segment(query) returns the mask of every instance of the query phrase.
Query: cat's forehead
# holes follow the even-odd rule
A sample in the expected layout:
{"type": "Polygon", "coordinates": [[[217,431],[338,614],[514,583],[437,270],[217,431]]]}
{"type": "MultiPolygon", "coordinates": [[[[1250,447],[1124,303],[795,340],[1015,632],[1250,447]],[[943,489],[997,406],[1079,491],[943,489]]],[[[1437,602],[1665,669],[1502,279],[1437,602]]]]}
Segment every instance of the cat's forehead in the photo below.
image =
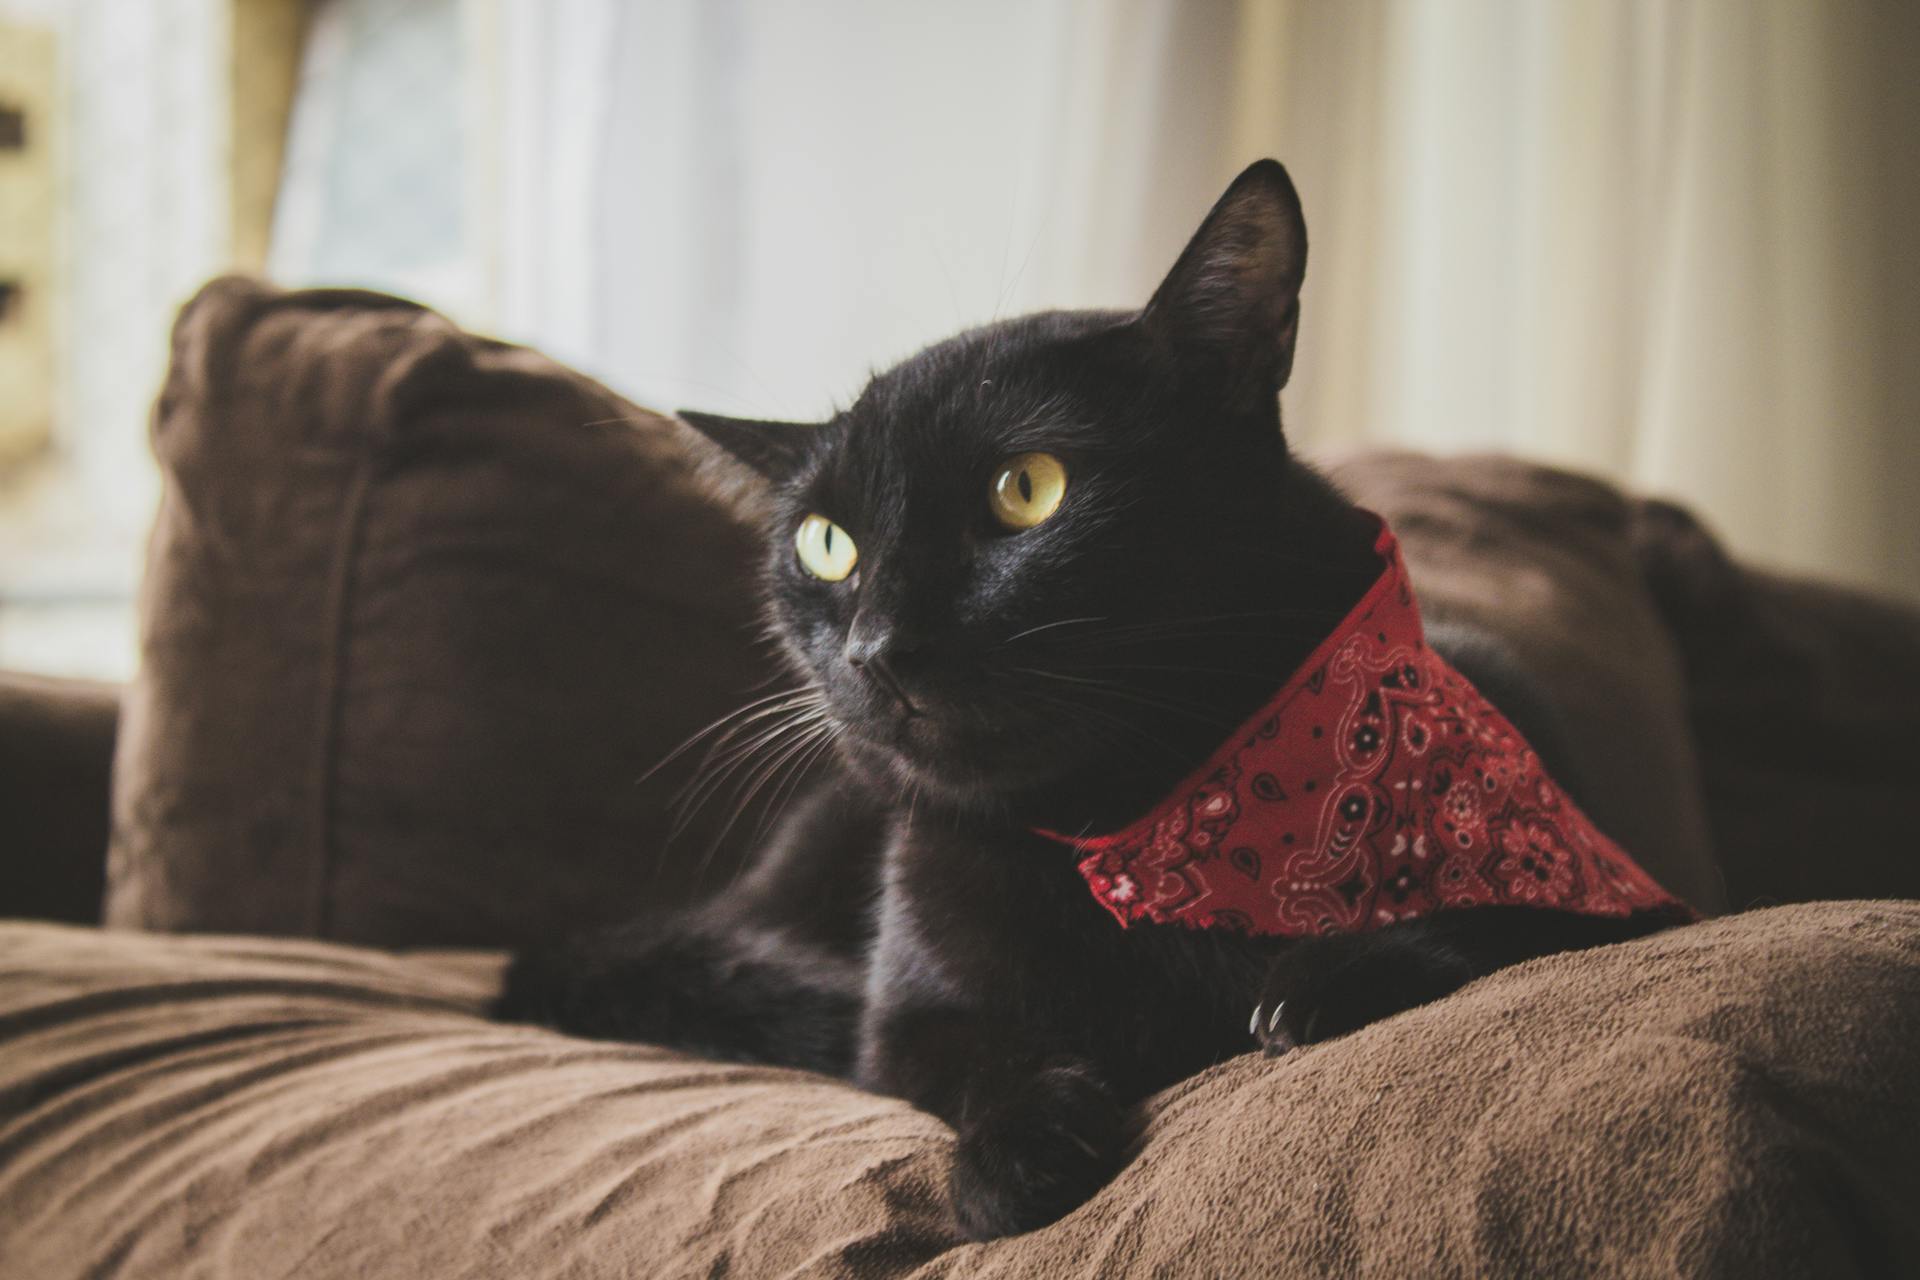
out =
{"type": "Polygon", "coordinates": [[[1088,346],[1129,318],[1117,313],[1058,312],[1026,317],[972,330],[934,346],[874,378],[839,423],[838,449],[867,469],[920,471],[937,464],[967,465],[1013,452],[1053,447],[1084,430],[1090,417],[1099,416],[1087,375],[1088,346]]]}

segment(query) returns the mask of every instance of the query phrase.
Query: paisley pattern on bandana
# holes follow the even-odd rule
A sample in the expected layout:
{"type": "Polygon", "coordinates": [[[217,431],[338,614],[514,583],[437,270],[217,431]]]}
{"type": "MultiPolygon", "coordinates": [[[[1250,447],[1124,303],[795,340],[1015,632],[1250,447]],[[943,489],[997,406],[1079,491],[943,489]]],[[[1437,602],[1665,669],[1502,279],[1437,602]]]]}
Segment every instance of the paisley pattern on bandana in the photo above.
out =
{"type": "Polygon", "coordinates": [[[1096,898],[1124,925],[1141,920],[1287,937],[1364,930],[1446,909],[1515,904],[1614,918],[1649,910],[1696,918],[1591,822],[1544,770],[1537,755],[1511,723],[1426,642],[1395,539],[1384,524],[1376,546],[1386,563],[1381,579],[1277,695],[1212,759],[1141,820],[1111,836],[1074,839],[1044,832],[1083,853],[1079,868],[1096,898]]]}

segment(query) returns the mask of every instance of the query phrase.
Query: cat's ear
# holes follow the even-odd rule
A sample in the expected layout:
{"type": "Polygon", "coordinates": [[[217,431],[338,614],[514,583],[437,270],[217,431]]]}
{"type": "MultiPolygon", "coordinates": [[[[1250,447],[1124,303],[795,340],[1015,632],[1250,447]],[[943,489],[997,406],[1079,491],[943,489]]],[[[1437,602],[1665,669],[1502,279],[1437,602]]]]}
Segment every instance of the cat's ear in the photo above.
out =
{"type": "Polygon", "coordinates": [[[1299,317],[1299,293],[1305,270],[1307,247],[1305,222],[1298,196],[1283,165],[1265,158],[1244,170],[1217,202],[1143,312],[1142,324],[1176,351],[1218,365],[1223,363],[1278,390],[1290,376],[1299,317]]]}
{"type": "Polygon", "coordinates": [[[689,410],[679,410],[677,416],[731,455],[764,477],[775,480],[784,479],[798,469],[805,456],[811,436],[820,429],[816,424],[740,419],[689,410]]]}

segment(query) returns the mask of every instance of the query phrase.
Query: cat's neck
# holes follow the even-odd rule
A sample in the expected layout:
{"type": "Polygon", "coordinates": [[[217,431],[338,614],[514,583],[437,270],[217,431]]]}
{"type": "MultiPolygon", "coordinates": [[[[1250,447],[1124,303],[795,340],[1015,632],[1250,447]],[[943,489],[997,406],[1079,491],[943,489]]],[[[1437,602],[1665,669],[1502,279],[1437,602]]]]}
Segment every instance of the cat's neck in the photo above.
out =
{"type": "Polygon", "coordinates": [[[1137,732],[1153,744],[1153,751],[1120,749],[1096,766],[1009,806],[1023,824],[1070,833],[1104,833],[1122,828],[1167,795],[1263,708],[1376,581],[1383,567],[1374,546],[1378,524],[1308,466],[1294,462],[1268,518],[1247,520],[1229,542],[1229,564],[1216,571],[1245,583],[1242,614],[1209,633],[1198,632],[1166,661],[1189,664],[1196,673],[1177,698],[1162,696],[1154,708],[1141,703],[1137,732]]]}

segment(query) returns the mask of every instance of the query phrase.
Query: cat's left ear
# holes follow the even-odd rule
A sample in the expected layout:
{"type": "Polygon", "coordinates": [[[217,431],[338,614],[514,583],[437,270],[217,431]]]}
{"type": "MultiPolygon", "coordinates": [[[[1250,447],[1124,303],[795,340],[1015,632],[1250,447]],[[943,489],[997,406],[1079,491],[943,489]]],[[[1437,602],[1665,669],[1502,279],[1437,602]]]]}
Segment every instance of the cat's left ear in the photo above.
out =
{"type": "Polygon", "coordinates": [[[774,480],[787,478],[802,464],[811,437],[820,429],[816,424],[739,419],[690,410],[678,410],[677,416],[761,476],[774,480]]]}
{"type": "Polygon", "coordinates": [[[1179,353],[1234,372],[1278,390],[1290,376],[1299,318],[1299,297],[1307,256],[1306,228],[1299,198],[1283,165],[1265,158],[1242,172],[1215,205],[1141,315],[1143,325],[1179,353]]]}

